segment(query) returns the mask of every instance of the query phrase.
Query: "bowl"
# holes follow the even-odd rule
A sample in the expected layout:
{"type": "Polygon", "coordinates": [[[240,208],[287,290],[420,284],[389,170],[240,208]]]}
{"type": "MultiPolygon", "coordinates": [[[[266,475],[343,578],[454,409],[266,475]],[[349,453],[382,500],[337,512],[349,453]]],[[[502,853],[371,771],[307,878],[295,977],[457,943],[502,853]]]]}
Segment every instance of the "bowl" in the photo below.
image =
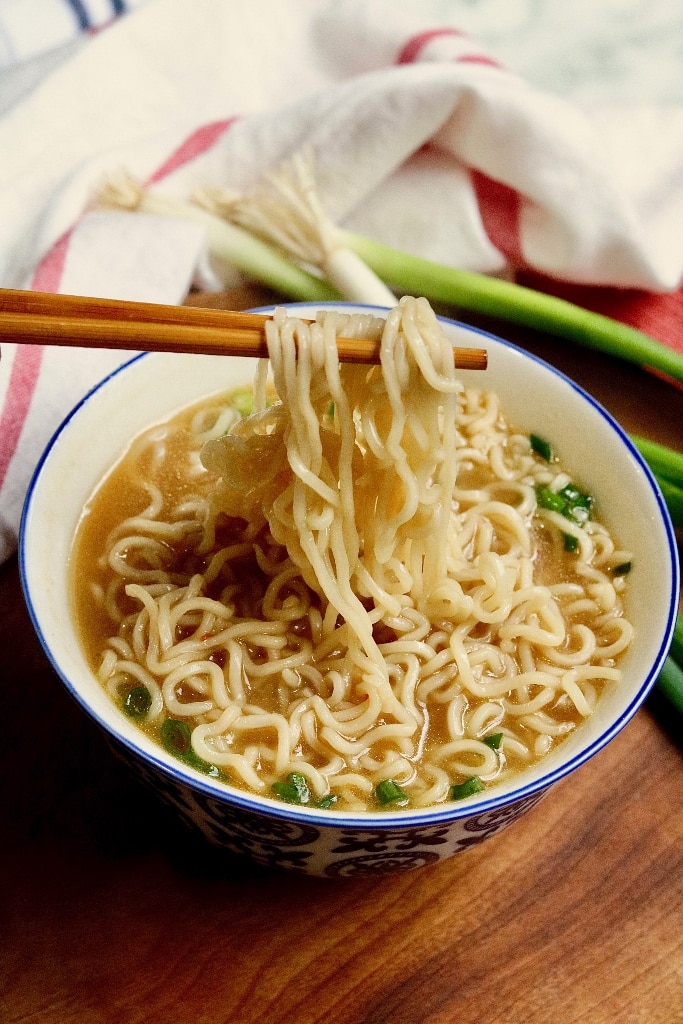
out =
{"type": "MultiPolygon", "coordinates": [[[[662,497],[646,464],[616,421],[576,384],[546,363],[499,338],[447,319],[442,322],[455,345],[487,348],[490,362],[486,372],[462,372],[463,380],[498,391],[513,425],[552,438],[563,464],[580,473],[583,484],[599,495],[602,519],[634,555],[626,609],[635,626],[635,639],[621,662],[623,681],[604,693],[594,714],[538,764],[508,781],[466,799],[425,809],[354,813],[300,807],[233,789],[184,765],[143,734],[108,698],[85,661],[70,609],[68,561],[78,520],[92,491],[137,433],[196,399],[253,380],[254,362],[248,359],[154,353],[136,357],[106,379],[73,410],[52,439],[35,472],[25,504],[20,537],[20,567],[25,599],[41,644],[63,684],[144,782],[188,823],[231,854],[245,854],[259,863],[333,878],[407,870],[441,861],[499,832],[534,806],[551,787],[581,767],[619,733],[644,701],[666,657],[678,608],[679,570],[675,537],[662,497]]],[[[318,306],[296,303],[288,307],[300,316],[313,316],[318,306]]],[[[344,304],[330,304],[348,311],[361,308],[344,304]]]]}

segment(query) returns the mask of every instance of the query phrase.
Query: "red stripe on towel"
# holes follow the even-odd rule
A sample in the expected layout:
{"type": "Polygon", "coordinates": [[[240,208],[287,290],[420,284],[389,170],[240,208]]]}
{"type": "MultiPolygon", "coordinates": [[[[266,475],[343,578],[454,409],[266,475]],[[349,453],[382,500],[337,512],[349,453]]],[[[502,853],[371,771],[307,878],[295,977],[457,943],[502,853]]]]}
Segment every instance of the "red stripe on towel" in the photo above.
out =
{"type": "Polygon", "coordinates": [[[435,39],[446,36],[451,37],[462,38],[463,33],[453,28],[441,28],[426,31],[415,36],[408,40],[399,53],[395,63],[400,64],[408,64],[413,62],[418,59],[421,53],[428,44],[435,39]]]}
{"type": "Polygon", "coordinates": [[[151,175],[146,184],[152,184],[158,182],[193,159],[209,150],[232,124],[237,119],[233,117],[203,125],[185,139],[163,164],[151,175]]]}
{"type": "MultiPolygon", "coordinates": [[[[412,63],[419,60],[425,48],[436,39],[445,38],[458,39],[462,40],[467,39],[465,33],[453,28],[440,28],[423,32],[409,39],[399,52],[396,61],[398,65],[412,63]]],[[[462,63],[479,64],[498,68],[502,67],[499,62],[483,53],[474,51],[470,53],[463,53],[453,57],[454,63],[462,63]]]]}
{"type": "Polygon", "coordinates": [[[523,267],[525,263],[521,242],[520,229],[520,197],[518,192],[506,184],[497,181],[476,170],[472,170],[471,176],[484,228],[492,244],[517,267],[523,267]]]}
{"type": "MultiPolygon", "coordinates": [[[[6,398],[0,418],[0,436],[3,440],[0,456],[0,488],[4,481],[28,415],[40,372],[43,351],[42,346],[19,346],[16,351],[6,398]]],[[[204,125],[190,135],[150,177],[147,184],[155,183],[210,149],[236,119],[231,118],[204,125]]],[[[63,234],[38,264],[33,276],[31,287],[36,291],[58,292],[60,285],[72,232],[73,228],[63,234]]]]}
{"type": "Polygon", "coordinates": [[[0,436],[2,440],[0,451],[0,488],[2,486],[18,444],[23,427],[26,420],[39,375],[43,351],[42,346],[17,346],[11,372],[8,390],[0,419],[0,436]]]}
{"type": "Polygon", "coordinates": [[[35,269],[31,285],[32,290],[47,292],[57,292],[59,287],[64,269],[68,248],[72,233],[72,229],[68,229],[58,240],[42,259],[35,269]]]}
{"type": "Polygon", "coordinates": [[[457,63],[462,63],[477,64],[491,67],[499,69],[503,67],[500,62],[483,54],[467,54],[457,58],[457,63]]]}
{"type": "MultiPolygon", "coordinates": [[[[21,435],[38,381],[43,355],[43,345],[17,346],[13,363],[7,392],[0,419],[0,435],[2,442],[0,453],[0,487],[2,487],[21,435]]],[[[36,268],[31,283],[31,288],[37,291],[56,292],[59,287],[72,231],[66,231],[43,258],[36,268]]]]}

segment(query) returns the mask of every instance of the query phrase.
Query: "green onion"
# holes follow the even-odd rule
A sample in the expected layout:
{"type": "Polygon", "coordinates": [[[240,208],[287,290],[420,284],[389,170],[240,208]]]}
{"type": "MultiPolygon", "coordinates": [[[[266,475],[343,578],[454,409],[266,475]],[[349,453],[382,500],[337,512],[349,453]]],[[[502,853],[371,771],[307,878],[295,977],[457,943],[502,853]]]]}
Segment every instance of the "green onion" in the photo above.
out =
{"type": "Polygon", "coordinates": [[[568,553],[575,553],[578,549],[579,544],[578,539],[575,535],[564,533],[563,536],[563,544],[564,550],[568,553]]]}
{"type": "Polygon", "coordinates": [[[484,785],[480,779],[476,776],[468,777],[463,783],[452,785],[450,793],[452,800],[460,800],[484,790],[484,785]]]}
{"type": "Polygon", "coordinates": [[[150,709],[152,702],[152,696],[148,688],[143,685],[132,688],[126,695],[123,702],[123,708],[128,715],[133,718],[141,718],[147,715],[150,709]]]}
{"type": "Polygon", "coordinates": [[[249,277],[265,284],[289,298],[312,301],[327,301],[340,298],[340,293],[327,282],[311,274],[290,260],[279,250],[240,227],[230,223],[193,203],[183,202],[164,196],[158,192],[146,190],[132,176],[126,175],[116,180],[112,179],[101,189],[97,198],[98,205],[162,216],[192,220],[204,227],[209,250],[213,256],[231,265],[249,277]]]}
{"type": "Polygon", "coordinates": [[[657,688],[680,713],[683,713],[683,670],[677,662],[670,655],[666,660],[657,681],[657,688]]]}
{"type": "Polygon", "coordinates": [[[603,315],[586,310],[572,303],[511,282],[439,264],[344,230],[344,243],[362,258],[380,278],[399,292],[421,295],[432,301],[437,301],[549,333],[637,364],[655,368],[679,381],[683,379],[683,355],[634,328],[603,315]]]}
{"type": "Polygon", "coordinates": [[[666,478],[656,477],[658,485],[660,489],[674,527],[679,528],[683,527],[683,488],[679,487],[666,478]]]}
{"type": "Polygon", "coordinates": [[[540,507],[557,513],[579,525],[584,525],[591,515],[593,503],[592,496],[582,491],[571,482],[557,492],[545,485],[539,484],[535,487],[537,502],[540,507]]]}
{"type": "Polygon", "coordinates": [[[328,809],[336,803],[339,799],[338,794],[331,794],[331,793],[318,800],[316,806],[320,809],[328,809]]]}
{"type": "Polygon", "coordinates": [[[533,451],[535,452],[543,459],[547,462],[553,461],[554,455],[553,449],[550,442],[536,434],[532,433],[530,436],[530,443],[533,451]]]}
{"type": "Polygon", "coordinates": [[[492,734],[483,737],[483,742],[493,750],[497,750],[500,748],[503,737],[503,732],[492,734]]]}
{"type": "Polygon", "coordinates": [[[396,304],[396,297],[382,280],[356,252],[345,244],[345,234],[337,228],[325,210],[317,194],[311,155],[298,152],[282,165],[276,173],[267,174],[247,195],[237,196],[229,190],[217,188],[201,190],[194,199],[211,212],[223,217],[279,248],[302,267],[317,267],[324,278],[347,300],[392,307],[396,304]]]}
{"type": "Polygon", "coordinates": [[[311,795],[306,778],[300,773],[291,771],[284,782],[277,781],[272,784],[271,789],[280,799],[289,803],[300,805],[304,805],[309,803],[311,799],[311,795]]]}
{"type": "Polygon", "coordinates": [[[403,806],[408,803],[409,798],[405,791],[392,779],[386,779],[379,783],[375,789],[375,796],[378,802],[382,805],[395,804],[398,806],[403,806]]]}
{"type": "Polygon", "coordinates": [[[160,733],[162,744],[166,750],[190,766],[211,777],[225,780],[225,773],[217,766],[202,759],[194,750],[191,743],[191,730],[187,722],[168,718],[162,724],[160,733]]]}
{"type": "Polygon", "coordinates": [[[178,757],[182,758],[186,757],[191,749],[191,732],[190,728],[186,722],[168,718],[163,722],[161,729],[161,737],[162,743],[166,750],[178,757]]]}
{"type": "Polygon", "coordinates": [[[613,567],[613,576],[619,576],[626,575],[631,572],[632,567],[632,563],[630,560],[613,567]]]}
{"type": "Polygon", "coordinates": [[[537,502],[540,507],[550,511],[556,512],[561,515],[565,515],[566,504],[560,494],[552,490],[545,485],[538,484],[535,488],[537,502]]]}
{"type": "Polygon", "coordinates": [[[631,435],[631,439],[645,459],[655,475],[659,478],[666,479],[679,486],[683,486],[683,454],[650,440],[637,435],[631,435]]]}

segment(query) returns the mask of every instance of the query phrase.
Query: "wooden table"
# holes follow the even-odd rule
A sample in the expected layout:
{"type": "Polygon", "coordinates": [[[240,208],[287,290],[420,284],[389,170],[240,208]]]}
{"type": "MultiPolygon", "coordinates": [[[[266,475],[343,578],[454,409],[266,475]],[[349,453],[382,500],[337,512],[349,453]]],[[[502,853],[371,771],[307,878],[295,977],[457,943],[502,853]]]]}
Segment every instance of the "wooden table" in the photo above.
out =
{"type": "MultiPolygon", "coordinates": [[[[265,870],[224,857],[178,829],[115,762],[101,737],[56,681],[29,626],[14,562],[0,568],[0,680],[3,695],[0,755],[0,1022],[42,1024],[251,1024],[362,1024],[672,1024],[683,1021],[683,741],[680,719],[654,695],[615,741],[507,831],[443,864],[402,875],[333,882],[265,870]]],[[[506,335],[547,357],[592,391],[628,428],[683,450],[683,393],[648,375],[572,346],[507,330],[506,335]]]]}

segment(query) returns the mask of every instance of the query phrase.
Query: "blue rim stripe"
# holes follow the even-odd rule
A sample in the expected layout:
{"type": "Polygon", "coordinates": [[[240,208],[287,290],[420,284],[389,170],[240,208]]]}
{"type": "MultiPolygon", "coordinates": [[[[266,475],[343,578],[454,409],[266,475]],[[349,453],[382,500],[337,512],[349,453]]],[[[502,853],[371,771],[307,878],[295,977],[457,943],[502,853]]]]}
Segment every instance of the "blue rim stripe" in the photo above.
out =
{"type": "Polygon", "coordinates": [[[76,19],[78,26],[81,31],[87,31],[92,25],[91,21],[86,8],[82,0],[67,0],[67,3],[76,19]]]}

